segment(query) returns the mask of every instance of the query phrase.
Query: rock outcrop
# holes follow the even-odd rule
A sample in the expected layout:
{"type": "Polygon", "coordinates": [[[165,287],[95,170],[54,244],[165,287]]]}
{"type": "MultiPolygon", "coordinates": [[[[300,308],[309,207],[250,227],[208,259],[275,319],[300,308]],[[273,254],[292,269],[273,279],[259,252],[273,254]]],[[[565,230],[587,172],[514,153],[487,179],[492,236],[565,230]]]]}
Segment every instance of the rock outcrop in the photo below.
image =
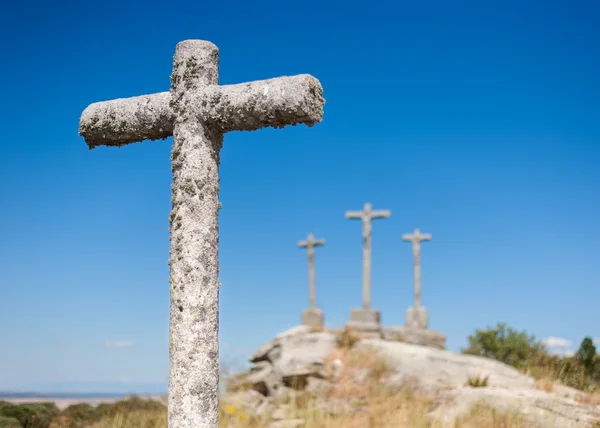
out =
{"type": "Polygon", "coordinates": [[[399,394],[410,385],[417,393],[429,396],[435,405],[427,410],[427,418],[449,426],[475,406],[481,404],[504,411],[517,412],[531,422],[531,426],[560,428],[591,427],[593,422],[600,421],[600,406],[582,403],[584,394],[566,387],[558,387],[551,393],[536,389],[534,380],[515,369],[497,361],[474,356],[456,354],[445,350],[383,339],[359,339],[343,348],[343,333],[338,331],[311,331],[309,327],[299,326],[284,332],[262,346],[250,357],[253,368],[232,378],[229,383],[232,391],[222,395],[222,401],[243,408],[245,412],[262,417],[269,421],[269,428],[303,426],[304,421],[292,411],[291,399],[302,394],[309,394],[316,409],[324,415],[348,415],[365,410],[363,386],[371,380],[394,395],[399,394]],[[465,387],[468,378],[487,378],[487,387],[465,387]],[[351,360],[356,361],[361,358],[370,363],[349,367],[351,360]]]}

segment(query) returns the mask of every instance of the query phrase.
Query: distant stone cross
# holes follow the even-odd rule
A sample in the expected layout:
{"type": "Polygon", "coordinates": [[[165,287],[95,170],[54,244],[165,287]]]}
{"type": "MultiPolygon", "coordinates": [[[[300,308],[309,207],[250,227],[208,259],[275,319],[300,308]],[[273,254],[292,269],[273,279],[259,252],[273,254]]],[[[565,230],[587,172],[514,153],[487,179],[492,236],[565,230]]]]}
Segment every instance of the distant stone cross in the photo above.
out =
{"type": "Polygon", "coordinates": [[[172,189],[172,209],[169,217],[171,238],[170,263],[171,302],[170,311],[170,365],[168,411],[168,427],[173,428],[218,428],[219,347],[218,342],[219,291],[218,264],[219,156],[224,133],[236,130],[253,130],[270,126],[277,128],[302,123],[310,126],[321,121],[324,102],[320,82],[308,74],[219,87],[219,50],[213,43],[199,40],[185,40],[176,45],[170,91],[91,104],[81,115],[79,132],[91,149],[99,145],[116,146],[142,141],[174,137],[171,157],[173,178],[172,189]]]}
{"type": "Polygon", "coordinates": [[[372,229],[371,220],[379,218],[389,218],[391,214],[389,210],[373,211],[370,203],[366,203],[364,206],[363,211],[349,211],[344,214],[347,219],[358,219],[362,220],[363,250],[363,309],[370,309],[371,298],[370,294],[371,266],[371,233],[372,229]]]}
{"type": "Polygon", "coordinates": [[[406,241],[412,242],[412,246],[414,259],[414,280],[415,308],[419,308],[421,303],[420,298],[421,296],[420,291],[421,287],[420,280],[420,243],[423,241],[428,241],[432,238],[430,234],[421,234],[420,230],[416,229],[413,234],[404,234],[402,238],[406,241]]]}
{"type": "Polygon", "coordinates": [[[314,263],[315,253],[315,247],[325,245],[325,240],[315,240],[314,234],[310,233],[306,241],[299,241],[298,246],[302,248],[307,248],[308,258],[309,284],[309,309],[316,309],[316,297],[315,274],[315,267],[314,263]]]}

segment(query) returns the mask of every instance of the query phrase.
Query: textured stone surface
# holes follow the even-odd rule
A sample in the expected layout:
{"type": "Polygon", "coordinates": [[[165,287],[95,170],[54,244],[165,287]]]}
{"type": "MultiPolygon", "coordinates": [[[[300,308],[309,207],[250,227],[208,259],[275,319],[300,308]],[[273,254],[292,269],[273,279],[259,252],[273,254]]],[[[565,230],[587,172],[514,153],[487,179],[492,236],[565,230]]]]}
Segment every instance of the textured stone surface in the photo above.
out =
{"type": "Polygon", "coordinates": [[[351,310],[350,319],[345,326],[353,331],[360,332],[364,338],[364,334],[371,334],[371,336],[381,337],[381,315],[379,311],[373,309],[355,308],[351,310]]]}
{"type": "Polygon", "coordinates": [[[447,402],[430,413],[431,419],[451,427],[457,417],[464,415],[476,404],[484,404],[501,410],[517,412],[527,418],[533,427],[545,428],[549,427],[556,428],[584,428],[593,427],[592,423],[600,421],[600,407],[581,403],[543,391],[529,388],[509,389],[498,387],[489,387],[481,388],[461,387],[454,390],[440,392],[440,398],[450,398],[451,400],[439,400],[447,402]]]}
{"type": "Polygon", "coordinates": [[[277,358],[273,363],[275,370],[280,374],[287,386],[296,381],[303,381],[309,376],[318,377],[322,377],[326,368],[325,361],[326,358],[336,346],[336,336],[326,332],[316,332],[303,335],[296,335],[287,337],[281,340],[281,351],[277,358]]]}
{"type": "Polygon", "coordinates": [[[260,391],[265,395],[274,395],[279,386],[293,387],[297,389],[304,389],[310,377],[319,378],[325,377],[327,370],[326,358],[336,346],[337,335],[326,332],[311,332],[304,329],[291,329],[285,333],[264,344],[249,359],[255,366],[240,376],[238,383],[249,383],[252,388],[260,391]]]}
{"type": "MultiPolygon", "coordinates": [[[[222,132],[238,130],[255,130],[265,127],[279,127],[303,123],[310,126],[321,121],[324,102],[321,85],[317,79],[309,75],[303,74],[238,84],[199,88],[193,104],[189,106],[194,115],[213,128],[222,132]]],[[[160,93],[93,103],[83,111],[80,121],[80,132],[91,149],[100,145],[119,146],[139,141],[163,139],[173,135],[175,116],[171,106],[172,95],[169,91],[160,93]]]]}
{"type": "Polygon", "coordinates": [[[316,309],[316,297],[315,274],[315,266],[314,262],[315,256],[315,247],[325,245],[325,241],[321,239],[317,241],[311,232],[308,236],[306,241],[300,241],[298,244],[299,247],[307,249],[308,259],[308,266],[309,288],[309,309],[316,309]]]}
{"type": "Polygon", "coordinates": [[[301,324],[309,327],[312,329],[322,329],[324,324],[324,315],[322,311],[318,309],[307,309],[303,311],[301,319],[301,324]]]}
{"type": "Polygon", "coordinates": [[[265,361],[274,362],[269,357],[279,356],[278,351],[281,346],[281,341],[289,337],[308,334],[311,330],[310,326],[300,325],[289,329],[275,336],[274,339],[270,340],[259,347],[248,360],[252,363],[257,363],[261,361],[265,361]]]}
{"type": "Polygon", "coordinates": [[[227,86],[218,86],[219,64],[219,50],[213,43],[197,40],[189,40],[178,43],[174,57],[170,92],[92,104],[81,114],[79,131],[90,148],[100,145],[118,146],[148,139],[159,139],[173,135],[174,141],[171,155],[173,178],[172,190],[170,271],[171,299],[170,322],[170,360],[168,426],[174,428],[216,428],[218,423],[218,319],[219,303],[218,260],[219,156],[224,132],[236,130],[253,130],[268,126],[279,127],[304,123],[310,126],[321,120],[324,101],[320,84],[313,76],[302,75],[227,86]]]}
{"type": "Polygon", "coordinates": [[[446,337],[442,333],[435,331],[398,326],[396,327],[382,327],[382,335],[385,340],[398,341],[410,344],[425,346],[441,349],[445,349],[446,345],[446,337]]]}
{"type": "Polygon", "coordinates": [[[419,329],[427,329],[429,324],[427,311],[425,307],[420,306],[418,307],[411,307],[407,309],[405,326],[408,328],[419,329]]]}
{"type": "Polygon", "coordinates": [[[532,388],[534,383],[532,379],[522,374],[514,368],[494,360],[468,355],[457,354],[444,350],[404,343],[369,339],[360,341],[355,347],[359,350],[364,350],[370,352],[375,352],[387,361],[388,365],[393,368],[395,374],[389,378],[389,383],[401,383],[411,377],[416,377],[425,388],[456,387],[462,387],[470,376],[489,376],[488,385],[506,388],[532,388]]]}
{"type": "Polygon", "coordinates": [[[362,303],[364,309],[369,309],[371,302],[371,242],[372,220],[380,218],[389,218],[391,214],[390,210],[373,211],[370,203],[366,203],[364,206],[363,211],[347,211],[344,216],[348,219],[358,219],[362,220],[363,252],[363,290],[362,303]]]}

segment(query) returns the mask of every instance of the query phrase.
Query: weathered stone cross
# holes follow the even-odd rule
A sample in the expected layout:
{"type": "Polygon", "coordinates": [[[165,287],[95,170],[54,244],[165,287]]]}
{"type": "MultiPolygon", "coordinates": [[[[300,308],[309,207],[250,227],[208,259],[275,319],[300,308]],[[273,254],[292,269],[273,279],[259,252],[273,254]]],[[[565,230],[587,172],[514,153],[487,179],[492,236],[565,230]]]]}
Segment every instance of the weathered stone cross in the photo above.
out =
{"type": "Polygon", "coordinates": [[[406,326],[411,328],[424,329],[428,329],[428,314],[426,308],[421,306],[420,257],[420,243],[423,241],[427,241],[431,240],[431,234],[421,234],[420,230],[416,229],[413,234],[404,234],[402,240],[412,242],[412,246],[414,259],[414,288],[415,302],[414,307],[409,307],[406,316],[406,326]]]}
{"type": "Polygon", "coordinates": [[[325,240],[315,240],[314,234],[310,233],[306,241],[298,242],[298,246],[302,248],[307,248],[308,257],[309,279],[309,308],[302,312],[301,324],[310,327],[319,329],[324,326],[324,316],[322,311],[316,307],[315,269],[314,264],[315,247],[325,245],[325,240]]]}
{"type": "Polygon", "coordinates": [[[344,214],[347,219],[362,219],[363,250],[363,309],[370,309],[371,298],[370,294],[371,266],[371,231],[372,229],[371,220],[379,218],[389,218],[392,213],[388,210],[373,211],[370,203],[366,203],[364,206],[363,211],[349,211],[344,214]]]}
{"type": "Polygon", "coordinates": [[[314,234],[310,233],[306,241],[299,241],[298,246],[302,248],[307,248],[308,258],[309,286],[309,309],[316,309],[316,298],[315,275],[315,267],[314,263],[315,253],[315,247],[325,245],[325,240],[315,240],[314,234]]]}
{"type": "Polygon", "coordinates": [[[420,230],[416,229],[413,234],[404,234],[402,240],[412,242],[412,246],[414,259],[414,284],[415,304],[415,308],[419,307],[421,302],[420,295],[420,288],[421,284],[420,279],[420,243],[423,241],[428,241],[432,238],[430,234],[421,234],[420,230]]]}
{"type": "Polygon", "coordinates": [[[90,104],[81,115],[79,132],[84,138],[90,149],[100,145],[119,146],[130,143],[174,137],[171,157],[173,177],[172,190],[172,210],[169,218],[171,235],[170,266],[171,299],[170,314],[170,365],[168,411],[168,427],[173,428],[218,428],[219,349],[218,344],[219,289],[218,266],[219,156],[224,133],[236,130],[254,130],[270,126],[277,128],[302,123],[310,126],[321,121],[324,102],[320,82],[308,74],[233,85],[218,86],[219,66],[219,50],[213,43],[199,40],[185,40],[176,45],[170,91],[148,95],[90,104]]]}

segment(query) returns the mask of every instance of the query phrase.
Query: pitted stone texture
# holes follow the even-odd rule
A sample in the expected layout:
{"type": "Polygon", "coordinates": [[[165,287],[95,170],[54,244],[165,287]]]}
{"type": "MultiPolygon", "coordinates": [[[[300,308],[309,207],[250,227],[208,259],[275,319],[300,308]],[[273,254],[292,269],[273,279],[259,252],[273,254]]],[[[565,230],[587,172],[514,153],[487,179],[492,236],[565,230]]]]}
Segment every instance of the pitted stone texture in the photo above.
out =
{"type": "MultiPolygon", "coordinates": [[[[306,74],[237,84],[218,86],[207,86],[200,89],[190,108],[195,115],[210,127],[223,133],[236,130],[252,131],[265,127],[281,128],[287,125],[305,124],[309,126],[321,122],[324,102],[322,87],[317,79],[306,74]]],[[[89,147],[93,148],[100,145],[119,146],[139,141],[164,139],[173,135],[175,116],[171,106],[172,95],[169,91],[154,94],[94,103],[85,109],[81,116],[79,134],[83,136],[89,147]]]]}
{"type": "Polygon", "coordinates": [[[322,329],[324,325],[324,315],[322,311],[318,309],[310,309],[310,308],[303,311],[301,320],[301,324],[309,327],[312,329],[322,329]]]}
{"type": "Polygon", "coordinates": [[[171,297],[170,320],[170,352],[171,366],[169,384],[169,427],[216,427],[218,423],[218,387],[219,372],[218,359],[219,352],[218,341],[218,230],[219,154],[223,137],[222,133],[213,131],[191,114],[190,109],[194,96],[190,90],[207,85],[216,85],[218,73],[218,49],[211,43],[205,42],[199,43],[181,42],[177,47],[174,59],[171,95],[171,107],[178,119],[175,123],[173,132],[174,140],[171,157],[173,177],[172,191],[170,271],[171,297]]]}
{"type": "Polygon", "coordinates": [[[218,424],[218,333],[219,299],[218,264],[219,156],[224,132],[236,130],[253,130],[269,126],[278,127],[303,123],[309,126],[321,121],[323,104],[322,89],[317,79],[304,75],[226,86],[218,86],[219,64],[219,50],[213,43],[197,40],[189,40],[178,43],[174,57],[170,92],[91,104],[81,115],[79,132],[91,149],[99,145],[118,146],[148,139],[160,139],[173,135],[174,141],[171,156],[173,177],[172,192],[172,208],[169,219],[171,236],[170,263],[171,302],[170,315],[170,365],[168,411],[168,425],[172,428],[216,428],[218,424]]]}
{"type": "Polygon", "coordinates": [[[446,337],[441,333],[436,331],[403,327],[398,326],[396,327],[383,327],[382,331],[384,340],[404,342],[405,343],[430,347],[440,349],[446,349],[446,337]]]}
{"type": "Polygon", "coordinates": [[[428,314],[426,308],[422,306],[419,307],[412,307],[408,308],[406,315],[406,327],[416,329],[428,329],[428,314]]]}

